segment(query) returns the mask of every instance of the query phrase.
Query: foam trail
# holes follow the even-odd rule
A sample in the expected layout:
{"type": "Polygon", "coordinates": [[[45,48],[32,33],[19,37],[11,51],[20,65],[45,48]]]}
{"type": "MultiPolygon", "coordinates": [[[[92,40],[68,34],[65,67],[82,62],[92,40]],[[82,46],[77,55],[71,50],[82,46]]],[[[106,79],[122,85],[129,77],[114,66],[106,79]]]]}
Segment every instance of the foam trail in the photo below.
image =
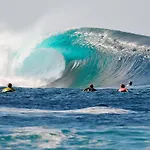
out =
{"type": "Polygon", "coordinates": [[[14,108],[0,107],[0,111],[2,116],[5,115],[16,115],[21,116],[19,115],[24,116],[28,115],[31,116],[40,116],[62,114],[96,114],[94,115],[103,114],[127,114],[133,111],[118,108],[106,107],[90,107],[81,109],[69,110],[49,110],[33,109],[28,109],[18,108],[14,108]]]}

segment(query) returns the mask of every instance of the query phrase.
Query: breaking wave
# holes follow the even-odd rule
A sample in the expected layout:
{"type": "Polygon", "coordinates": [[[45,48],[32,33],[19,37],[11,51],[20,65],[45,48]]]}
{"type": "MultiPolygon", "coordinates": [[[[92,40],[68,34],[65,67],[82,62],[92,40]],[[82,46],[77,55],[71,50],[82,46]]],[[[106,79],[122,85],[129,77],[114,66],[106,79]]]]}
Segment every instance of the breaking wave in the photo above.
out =
{"type": "Polygon", "coordinates": [[[0,84],[2,85],[6,84],[10,79],[16,86],[39,87],[85,87],[90,83],[94,83],[96,87],[114,87],[123,82],[126,83],[131,80],[134,82],[134,85],[150,85],[150,37],[146,36],[139,35],[118,31],[96,28],[81,28],[79,29],[73,29],[53,35],[47,35],[43,37],[41,41],[36,41],[34,47],[30,48],[26,48],[20,49],[14,52],[7,51],[2,50],[1,53],[3,53],[3,57],[0,61],[1,62],[0,73],[0,84]]]}

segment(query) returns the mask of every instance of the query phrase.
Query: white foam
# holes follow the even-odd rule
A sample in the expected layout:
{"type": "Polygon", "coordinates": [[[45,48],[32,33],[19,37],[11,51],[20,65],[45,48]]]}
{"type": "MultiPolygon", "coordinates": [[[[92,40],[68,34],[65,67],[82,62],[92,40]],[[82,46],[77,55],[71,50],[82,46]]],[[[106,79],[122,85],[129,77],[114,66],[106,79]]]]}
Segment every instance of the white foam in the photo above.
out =
{"type": "Polygon", "coordinates": [[[125,114],[131,112],[128,110],[115,108],[107,107],[91,107],[87,108],[74,110],[64,111],[67,113],[74,113],[89,114],[125,114]]]}
{"type": "MultiPolygon", "coordinates": [[[[1,72],[0,79],[0,85],[4,86],[8,84],[10,82],[12,82],[14,86],[29,87],[40,87],[48,84],[46,83],[48,82],[52,82],[60,78],[65,68],[65,64],[64,57],[58,52],[52,49],[49,49],[47,50],[50,56],[49,59],[50,63],[49,63],[42,67],[44,64],[44,62],[42,62],[43,64],[39,67],[34,67],[32,66],[33,69],[30,69],[30,71],[26,65],[26,72],[23,74],[19,76],[17,73],[22,67],[23,63],[26,58],[26,54],[23,54],[23,52],[17,56],[13,58],[13,59],[10,65],[5,57],[3,57],[4,59],[5,60],[1,59],[2,67],[0,67],[0,74],[1,72]],[[35,73],[36,71],[36,75],[35,77],[35,73]],[[57,57],[57,61],[56,59],[57,57]]],[[[41,52],[45,53],[44,49],[41,49],[41,52]]],[[[30,52],[31,54],[29,55],[32,55],[32,52],[30,52]]],[[[39,62],[40,65],[41,62],[39,62]]],[[[36,59],[35,62],[37,61],[36,59]]],[[[6,56],[7,58],[7,55],[6,56]]]]}
{"type": "MultiPolygon", "coordinates": [[[[39,62],[40,66],[42,66],[43,62],[41,62],[33,58],[33,62],[32,65],[35,64],[35,68],[34,65],[31,70],[28,70],[29,66],[26,66],[27,69],[25,73],[29,74],[28,75],[24,75],[24,71],[23,73],[18,75],[18,73],[21,69],[24,64],[24,61],[34,53],[32,52],[34,52],[40,49],[35,49],[36,45],[37,44],[38,44],[42,41],[48,36],[51,36],[49,35],[43,36],[43,30],[39,27],[40,23],[37,23],[39,24],[34,26],[29,29],[28,29],[20,31],[14,31],[7,29],[3,29],[0,33],[0,53],[2,56],[0,60],[0,86],[5,86],[10,82],[12,82],[14,86],[29,87],[39,87],[43,86],[47,84],[47,77],[49,82],[54,81],[59,78],[62,74],[62,73],[65,68],[65,61],[63,56],[58,52],[54,50],[50,50],[48,49],[46,50],[50,53],[49,56],[50,56],[48,62],[46,68],[45,66],[41,67],[41,68],[36,66],[37,62],[39,62]],[[36,72],[36,76],[34,73],[32,76],[32,72],[36,72]]],[[[44,53],[44,49],[40,50],[44,53]]],[[[43,61],[45,60],[42,55],[43,61]]]]}
{"type": "Polygon", "coordinates": [[[27,144],[33,146],[31,147],[45,148],[57,148],[66,137],[65,136],[60,130],[52,129],[41,127],[34,126],[32,127],[25,127],[13,129],[10,131],[13,132],[9,135],[13,137],[13,142],[7,143],[11,146],[14,145],[18,145],[19,147],[23,144],[25,145],[27,144]],[[30,139],[30,136],[36,136],[36,138],[34,140],[30,139]],[[21,139],[22,135],[24,137],[28,137],[25,139],[21,139]]]}
{"type": "Polygon", "coordinates": [[[33,109],[16,108],[14,108],[0,107],[0,113],[1,113],[0,115],[20,115],[22,116],[27,115],[32,116],[36,115],[41,116],[46,115],[69,114],[96,114],[94,115],[101,114],[125,114],[130,113],[133,111],[118,108],[106,107],[90,107],[81,109],[69,110],[49,110],[33,109]]]}

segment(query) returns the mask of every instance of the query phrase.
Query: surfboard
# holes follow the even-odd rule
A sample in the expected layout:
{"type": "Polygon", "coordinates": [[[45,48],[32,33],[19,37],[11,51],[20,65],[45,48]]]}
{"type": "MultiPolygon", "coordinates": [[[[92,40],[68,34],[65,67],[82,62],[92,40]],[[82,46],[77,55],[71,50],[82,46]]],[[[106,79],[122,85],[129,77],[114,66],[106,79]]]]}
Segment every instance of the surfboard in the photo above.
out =
{"type": "Polygon", "coordinates": [[[3,93],[6,92],[11,92],[16,91],[14,89],[6,87],[6,89],[5,87],[2,91],[3,93]]]}

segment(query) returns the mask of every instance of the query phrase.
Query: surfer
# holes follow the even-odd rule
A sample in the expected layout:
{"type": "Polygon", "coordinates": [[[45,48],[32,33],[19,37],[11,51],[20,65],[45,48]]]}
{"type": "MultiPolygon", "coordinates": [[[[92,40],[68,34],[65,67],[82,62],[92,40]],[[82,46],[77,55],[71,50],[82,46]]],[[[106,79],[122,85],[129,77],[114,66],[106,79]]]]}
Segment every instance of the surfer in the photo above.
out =
{"type": "Polygon", "coordinates": [[[5,88],[1,91],[4,92],[12,92],[16,90],[13,88],[11,83],[8,83],[8,87],[5,88]]]}
{"type": "Polygon", "coordinates": [[[117,90],[120,92],[128,92],[128,90],[125,86],[124,84],[121,84],[119,89],[117,90]]]}
{"type": "Polygon", "coordinates": [[[94,87],[94,85],[92,84],[90,84],[89,87],[85,88],[84,91],[91,91],[89,92],[97,91],[94,87]]]}
{"type": "Polygon", "coordinates": [[[129,81],[129,82],[128,86],[132,86],[132,81],[129,81]]]}

